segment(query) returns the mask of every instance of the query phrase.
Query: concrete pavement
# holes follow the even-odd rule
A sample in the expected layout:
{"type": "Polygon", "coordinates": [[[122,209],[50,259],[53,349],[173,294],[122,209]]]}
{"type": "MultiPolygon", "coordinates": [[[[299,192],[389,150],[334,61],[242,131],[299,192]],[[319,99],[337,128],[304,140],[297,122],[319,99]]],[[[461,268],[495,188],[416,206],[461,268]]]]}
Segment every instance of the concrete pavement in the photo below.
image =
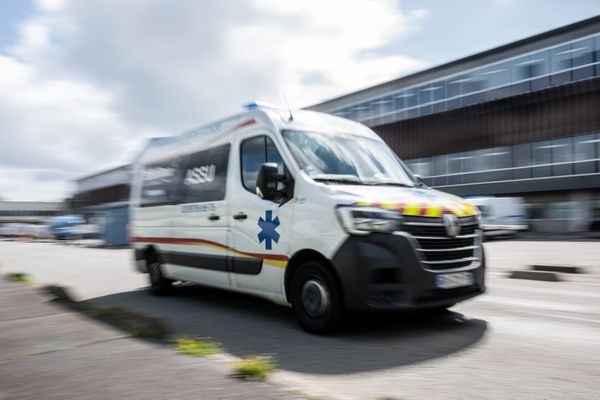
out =
{"type": "Polygon", "coordinates": [[[32,399],[98,399],[210,399],[274,399],[297,398],[266,383],[241,381],[231,377],[227,365],[213,357],[197,358],[178,354],[166,346],[132,338],[119,331],[55,304],[49,303],[46,297],[22,285],[0,281],[0,400],[32,399]]]}
{"type": "Polygon", "coordinates": [[[596,242],[575,242],[493,241],[485,244],[489,259],[488,294],[453,307],[453,312],[437,315],[415,315],[393,314],[358,316],[345,333],[330,338],[308,335],[299,329],[290,310],[256,298],[195,286],[180,287],[172,297],[158,298],[147,295],[145,276],[133,273],[130,252],[126,250],[85,249],[53,244],[0,243],[0,270],[30,273],[37,282],[55,282],[73,287],[78,296],[98,306],[122,305],[140,312],[165,319],[178,335],[209,337],[222,344],[227,352],[236,356],[255,354],[272,354],[280,368],[274,380],[320,398],[349,399],[423,399],[596,399],[600,398],[600,314],[600,244],[596,242]],[[508,279],[507,272],[530,264],[551,262],[587,266],[588,274],[566,276],[563,282],[543,282],[508,279]]]}

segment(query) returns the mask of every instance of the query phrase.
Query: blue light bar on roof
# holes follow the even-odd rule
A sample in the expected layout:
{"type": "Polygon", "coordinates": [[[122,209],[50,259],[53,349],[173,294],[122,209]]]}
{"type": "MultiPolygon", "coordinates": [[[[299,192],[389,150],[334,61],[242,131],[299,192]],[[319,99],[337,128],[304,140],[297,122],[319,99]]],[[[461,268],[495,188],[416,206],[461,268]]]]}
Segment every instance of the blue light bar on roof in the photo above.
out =
{"type": "Polygon", "coordinates": [[[268,103],[264,102],[257,101],[253,101],[245,104],[243,104],[243,108],[250,110],[261,108],[273,109],[280,110],[284,109],[283,107],[268,103]]]}

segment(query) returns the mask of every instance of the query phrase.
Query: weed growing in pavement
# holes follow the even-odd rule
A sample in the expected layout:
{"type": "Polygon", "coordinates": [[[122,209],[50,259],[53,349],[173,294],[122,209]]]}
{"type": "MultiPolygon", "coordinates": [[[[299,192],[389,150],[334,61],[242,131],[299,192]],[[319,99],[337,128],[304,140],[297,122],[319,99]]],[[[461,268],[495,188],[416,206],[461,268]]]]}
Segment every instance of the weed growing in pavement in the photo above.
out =
{"type": "Polygon", "coordinates": [[[6,280],[7,280],[12,282],[24,284],[28,284],[30,283],[30,279],[27,274],[23,273],[9,273],[5,276],[6,280]]]}
{"type": "Polygon", "coordinates": [[[175,344],[178,351],[183,354],[191,355],[199,357],[202,357],[218,353],[222,351],[219,345],[209,340],[201,339],[178,339],[175,344]]]}
{"type": "Polygon", "coordinates": [[[152,339],[164,340],[168,336],[164,329],[147,322],[141,321],[132,321],[128,322],[127,331],[131,336],[152,339]]]}
{"type": "Polygon", "coordinates": [[[66,288],[58,285],[47,285],[42,287],[42,290],[55,297],[55,299],[60,301],[72,303],[76,301],[66,288]]]}
{"type": "Polygon", "coordinates": [[[233,365],[236,375],[251,380],[265,380],[271,372],[275,369],[275,365],[271,357],[265,356],[254,356],[252,357],[246,357],[234,363],[233,365]]]}

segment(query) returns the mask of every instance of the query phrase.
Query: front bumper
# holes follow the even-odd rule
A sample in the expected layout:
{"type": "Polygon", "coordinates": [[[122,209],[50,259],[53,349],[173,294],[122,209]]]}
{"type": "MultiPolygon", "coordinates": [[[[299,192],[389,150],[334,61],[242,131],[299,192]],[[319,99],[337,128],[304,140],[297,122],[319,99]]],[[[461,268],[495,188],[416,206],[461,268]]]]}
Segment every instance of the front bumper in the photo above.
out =
{"type": "Polygon", "coordinates": [[[405,232],[397,232],[393,234],[371,234],[367,236],[350,236],[337,252],[332,261],[340,279],[347,309],[353,310],[391,310],[429,308],[450,305],[476,296],[485,292],[485,259],[482,246],[479,255],[479,260],[456,270],[436,271],[425,269],[415,249],[419,246],[415,239],[405,232]],[[473,285],[451,289],[436,289],[436,276],[443,273],[455,272],[470,271],[475,279],[473,285]]]}

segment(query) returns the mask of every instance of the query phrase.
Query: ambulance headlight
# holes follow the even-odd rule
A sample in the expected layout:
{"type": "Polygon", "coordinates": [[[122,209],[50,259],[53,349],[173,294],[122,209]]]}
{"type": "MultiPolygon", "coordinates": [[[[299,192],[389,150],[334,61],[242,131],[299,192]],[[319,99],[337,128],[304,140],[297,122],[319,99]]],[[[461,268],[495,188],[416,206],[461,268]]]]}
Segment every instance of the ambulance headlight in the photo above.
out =
{"type": "Polygon", "coordinates": [[[401,229],[402,222],[402,218],[400,214],[394,211],[390,211],[378,208],[364,207],[359,207],[339,206],[337,209],[337,214],[343,228],[350,234],[356,234],[365,235],[371,232],[390,233],[401,229]]]}

